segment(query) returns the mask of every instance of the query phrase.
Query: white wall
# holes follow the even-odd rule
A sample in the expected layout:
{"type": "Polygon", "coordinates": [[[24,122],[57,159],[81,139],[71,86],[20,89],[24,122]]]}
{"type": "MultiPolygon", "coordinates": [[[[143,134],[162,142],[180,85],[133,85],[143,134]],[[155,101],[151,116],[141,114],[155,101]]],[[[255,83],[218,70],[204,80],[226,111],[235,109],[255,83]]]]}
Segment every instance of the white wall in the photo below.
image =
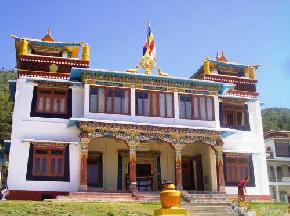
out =
{"type": "MultiPolygon", "coordinates": [[[[261,114],[260,101],[254,102],[248,102],[249,115],[249,119],[251,131],[240,131],[231,135],[227,137],[223,138],[224,144],[224,152],[236,152],[253,153],[252,155],[256,187],[247,187],[247,191],[249,195],[270,195],[269,184],[267,170],[265,149],[265,145],[263,136],[263,132],[261,114]]],[[[229,194],[237,194],[237,186],[235,187],[226,187],[226,192],[229,194]]]]}
{"type": "MultiPolygon", "coordinates": [[[[26,81],[25,77],[17,80],[17,86],[15,98],[15,105],[13,115],[13,119],[9,168],[8,185],[12,190],[33,190],[31,189],[40,190],[77,191],[79,178],[79,149],[78,145],[70,145],[70,158],[71,162],[70,169],[70,182],[64,182],[26,181],[26,171],[29,149],[29,144],[21,141],[24,139],[32,139],[73,142],[79,142],[79,130],[75,127],[68,127],[69,120],[65,119],[30,117],[31,101],[32,101],[34,84],[26,81]]],[[[269,194],[268,180],[265,153],[261,115],[260,102],[249,102],[249,119],[251,127],[251,131],[240,131],[223,138],[224,142],[224,151],[244,152],[253,153],[253,162],[256,179],[256,187],[248,189],[249,194],[261,194],[265,195],[269,194]]],[[[118,120],[156,124],[181,125],[197,127],[219,128],[219,111],[218,98],[215,96],[215,115],[216,121],[204,121],[179,119],[178,100],[178,93],[174,92],[175,110],[175,114],[174,118],[163,118],[135,116],[135,102],[131,103],[131,116],[113,114],[93,113],[89,113],[89,85],[85,84],[84,88],[75,86],[71,86],[72,92],[72,118],[86,118],[106,120],[118,120]]],[[[230,194],[237,193],[237,187],[226,187],[226,192],[230,194]]],[[[131,89],[131,93],[132,101],[134,101],[134,93],[135,89],[131,89]]]]}
{"type": "MultiPolygon", "coordinates": [[[[12,190],[63,191],[76,191],[79,184],[79,146],[75,144],[71,144],[69,147],[70,159],[70,182],[52,181],[26,181],[27,164],[30,144],[29,142],[23,142],[24,139],[48,140],[53,141],[79,142],[79,130],[75,127],[68,127],[68,119],[48,118],[30,117],[31,105],[33,94],[33,89],[36,84],[26,82],[25,78],[17,79],[17,84],[15,98],[15,103],[12,121],[12,126],[11,143],[9,159],[8,187],[12,190]]],[[[73,117],[79,117],[83,116],[83,110],[82,106],[83,96],[83,92],[81,88],[72,87],[72,113],[73,117]]]]}

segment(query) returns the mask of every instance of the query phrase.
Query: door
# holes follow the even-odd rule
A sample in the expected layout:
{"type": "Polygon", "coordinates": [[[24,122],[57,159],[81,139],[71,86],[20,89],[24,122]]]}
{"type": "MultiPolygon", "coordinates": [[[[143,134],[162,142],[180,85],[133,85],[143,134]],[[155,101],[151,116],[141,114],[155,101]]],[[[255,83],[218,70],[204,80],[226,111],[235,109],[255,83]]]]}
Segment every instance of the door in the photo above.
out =
{"type": "Polygon", "coordinates": [[[87,165],[87,185],[90,187],[101,187],[103,186],[102,179],[103,174],[102,165],[102,154],[97,152],[89,152],[88,156],[87,165]]]}
{"type": "Polygon", "coordinates": [[[183,189],[186,190],[195,190],[194,172],[193,166],[193,162],[192,158],[184,158],[183,156],[182,161],[182,181],[183,189]]]}

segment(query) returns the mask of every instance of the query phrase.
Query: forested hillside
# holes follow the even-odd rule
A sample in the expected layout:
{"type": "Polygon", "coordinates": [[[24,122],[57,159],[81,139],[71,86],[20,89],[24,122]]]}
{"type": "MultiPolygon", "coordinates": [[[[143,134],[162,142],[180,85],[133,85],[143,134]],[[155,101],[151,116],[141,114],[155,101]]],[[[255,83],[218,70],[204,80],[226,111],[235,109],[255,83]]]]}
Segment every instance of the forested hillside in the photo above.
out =
{"type": "Polygon", "coordinates": [[[282,108],[268,108],[263,110],[262,109],[262,113],[264,132],[265,132],[269,130],[290,130],[290,109],[282,108]]]}
{"type": "Polygon", "coordinates": [[[9,98],[8,80],[11,79],[15,79],[16,75],[16,73],[12,71],[10,71],[0,70],[0,144],[3,143],[4,138],[5,139],[10,139],[11,125],[11,119],[13,104],[9,98]]]}

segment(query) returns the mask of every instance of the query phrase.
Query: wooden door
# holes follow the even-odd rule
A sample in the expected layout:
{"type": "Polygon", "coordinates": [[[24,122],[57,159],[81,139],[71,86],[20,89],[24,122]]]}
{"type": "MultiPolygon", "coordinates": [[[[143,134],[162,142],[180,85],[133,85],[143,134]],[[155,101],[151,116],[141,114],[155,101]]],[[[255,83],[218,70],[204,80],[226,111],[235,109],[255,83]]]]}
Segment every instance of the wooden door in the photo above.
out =
{"type": "Polygon", "coordinates": [[[182,158],[182,181],[183,189],[186,190],[195,190],[194,172],[193,166],[193,162],[192,158],[182,158]]]}

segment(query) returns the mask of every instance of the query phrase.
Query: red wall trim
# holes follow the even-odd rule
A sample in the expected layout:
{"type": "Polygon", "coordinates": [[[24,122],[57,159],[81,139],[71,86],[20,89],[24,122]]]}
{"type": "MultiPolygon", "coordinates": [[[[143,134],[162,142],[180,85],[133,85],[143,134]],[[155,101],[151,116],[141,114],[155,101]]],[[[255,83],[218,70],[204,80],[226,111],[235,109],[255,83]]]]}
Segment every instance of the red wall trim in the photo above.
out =
{"type": "Polygon", "coordinates": [[[68,195],[69,193],[69,192],[51,191],[34,191],[16,190],[9,190],[8,200],[30,200],[39,201],[43,200],[44,197],[55,199],[58,195],[68,195]]]}

